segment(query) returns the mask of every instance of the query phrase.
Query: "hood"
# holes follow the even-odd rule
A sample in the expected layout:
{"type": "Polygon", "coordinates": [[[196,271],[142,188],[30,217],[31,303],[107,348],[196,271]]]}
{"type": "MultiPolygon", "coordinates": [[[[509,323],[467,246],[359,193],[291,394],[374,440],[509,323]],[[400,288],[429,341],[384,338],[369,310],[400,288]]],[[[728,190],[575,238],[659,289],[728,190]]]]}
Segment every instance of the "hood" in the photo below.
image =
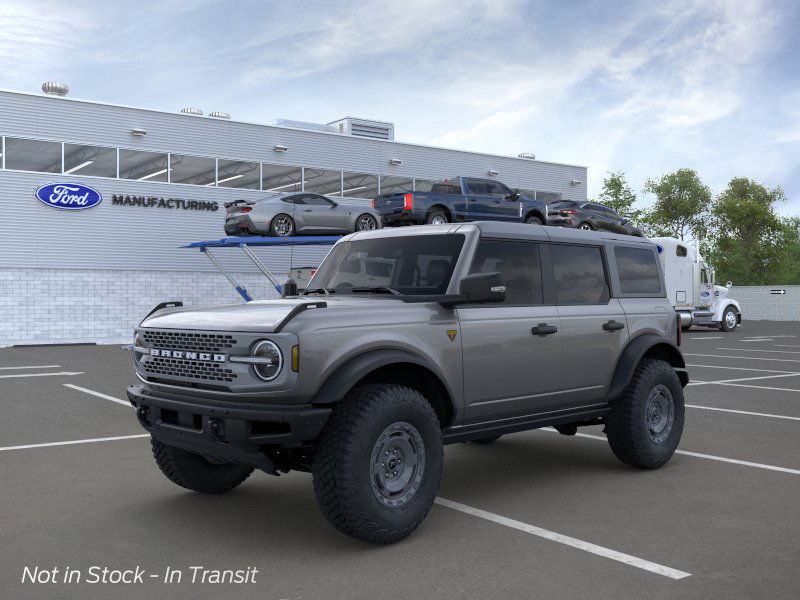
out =
{"type": "Polygon", "coordinates": [[[729,291],[730,291],[728,287],[718,285],[714,285],[715,295],[715,296],[720,297],[728,297],[729,295],[729,291]]]}
{"type": "Polygon", "coordinates": [[[141,327],[165,329],[185,329],[215,331],[252,331],[266,333],[272,332],[300,305],[324,302],[330,307],[346,306],[365,301],[363,297],[342,297],[336,298],[315,295],[277,300],[256,301],[240,304],[190,308],[182,307],[163,309],[141,322],[141,327]]]}

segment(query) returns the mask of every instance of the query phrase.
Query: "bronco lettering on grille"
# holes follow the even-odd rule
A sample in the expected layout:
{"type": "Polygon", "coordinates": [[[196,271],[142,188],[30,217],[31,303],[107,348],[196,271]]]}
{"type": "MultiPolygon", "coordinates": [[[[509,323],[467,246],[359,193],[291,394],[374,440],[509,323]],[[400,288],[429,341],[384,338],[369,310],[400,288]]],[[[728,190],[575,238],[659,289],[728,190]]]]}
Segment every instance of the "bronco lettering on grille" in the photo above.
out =
{"type": "Polygon", "coordinates": [[[224,354],[215,354],[199,352],[165,350],[153,348],[149,351],[152,356],[166,357],[189,360],[195,360],[213,362],[226,362],[228,356],[224,354]]]}

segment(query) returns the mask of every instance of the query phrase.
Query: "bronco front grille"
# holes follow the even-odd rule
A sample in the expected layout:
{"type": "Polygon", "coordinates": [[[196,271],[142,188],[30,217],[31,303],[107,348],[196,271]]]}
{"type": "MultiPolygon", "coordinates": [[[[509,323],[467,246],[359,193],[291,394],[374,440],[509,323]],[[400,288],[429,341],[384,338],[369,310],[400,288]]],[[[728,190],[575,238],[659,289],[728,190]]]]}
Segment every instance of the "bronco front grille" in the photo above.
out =
{"type": "Polygon", "coordinates": [[[149,374],[180,378],[184,379],[188,378],[222,382],[232,382],[238,375],[231,370],[218,363],[170,358],[164,357],[148,356],[147,360],[141,363],[142,368],[149,374]]]}
{"type": "Polygon", "coordinates": [[[209,333],[195,333],[172,331],[143,329],[142,334],[147,344],[157,348],[209,352],[222,352],[233,347],[237,342],[232,335],[209,333]]]}

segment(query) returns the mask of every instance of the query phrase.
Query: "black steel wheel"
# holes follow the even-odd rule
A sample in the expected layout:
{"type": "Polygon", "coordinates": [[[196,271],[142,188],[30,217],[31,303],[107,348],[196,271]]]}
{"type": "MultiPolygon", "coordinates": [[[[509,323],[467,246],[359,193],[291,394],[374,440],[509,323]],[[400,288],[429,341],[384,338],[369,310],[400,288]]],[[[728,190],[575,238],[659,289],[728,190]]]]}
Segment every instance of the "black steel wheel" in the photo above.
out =
{"type": "Polygon", "coordinates": [[[425,397],[415,390],[401,385],[376,383],[364,385],[350,391],[342,401],[334,406],[332,413],[315,445],[312,469],[317,502],[326,519],[338,530],[352,537],[373,543],[386,544],[404,539],[418,527],[431,508],[440,482],[443,460],[443,450],[440,424],[435,412],[425,397]]]}
{"type": "Polygon", "coordinates": [[[288,237],[293,235],[295,230],[295,225],[293,219],[287,215],[282,213],[275,216],[270,223],[270,235],[278,237],[288,237]]]}
{"type": "Polygon", "coordinates": [[[355,231],[361,231],[374,230],[378,228],[378,224],[376,219],[374,216],[365,213],[359,216],[356,221],[355,227],[355,231]]]}
{"type": "Polygon", "coordinates": [[[606,433],[610,447],[619,460],[630,465],[649,469],[658,468],[667,462],[675,452],[681,437],[684,423],[684,405],[683,390],[677,375],[671,365],[663,360],[646,358],[639,363],[628,387],[623,395],[612,403],[610,413],[605,417],[606,433]]]}

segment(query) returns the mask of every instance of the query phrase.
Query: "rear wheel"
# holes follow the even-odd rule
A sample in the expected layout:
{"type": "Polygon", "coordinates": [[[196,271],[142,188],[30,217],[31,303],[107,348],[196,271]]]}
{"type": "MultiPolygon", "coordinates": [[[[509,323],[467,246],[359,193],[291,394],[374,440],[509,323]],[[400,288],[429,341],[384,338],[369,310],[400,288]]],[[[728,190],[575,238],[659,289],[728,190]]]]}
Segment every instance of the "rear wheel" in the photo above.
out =
{"type": "Polygon", "coordinates": [[[355,231],[359,231],[374,230],[378,228],[377,220],[374,216],[365,213],[359,216],[356,221],[355,226],[355,231]]]}
{"type": "Polygon", "coordinates": [[[441,477],[443,458],[443,448],[439,421],[429,402],[418,392],[405,386],[390,384],[368,384],[352,390],[334,409],[314,449],[313,476],[316,499],[326,519],[342,533],[369,542],[383,544],[399,541],[411,534],[427,515],[434,501],[441,477]]]}
{"type": "Polygon", "coordinates": [[[581,222],[578,228],[582,230],[593,230],[593,228],[591,224],[587,222],[581,222]]]}
{"type": "Polygon", "coordinates": [[[541,219],[538,216],[534,215],[530,215],[526,217],[525,222],[527,224],[535,224],[542,225],[543,223],[541,219]]]}
{"type": "Polygon", "coordinates": [[[447,224],[449,220],[448,216],[444,210],[436,208],[430,210],[427,216],[426,221],[427,224],[433,224],[438,225],[447,224]]]}
{"type": "Polygon", "coordinates": [[[295,230],[295,225],[292,218],[285,214],[278,214],[271,220],[269,231],[270,235],[278,237],[287,237],[293,235],[295,230]]]}
{"type": "Polygon", "coordinates": [[[625,394],[612,404],[610,413],[605,417],[606,433],[610,447],[619,460],[630,465],[649,469],[658,468],[669,460],[678,446],[682,433],[684,421],[684,399],[681,384],[672,366],[663,360],[646,358],[639,363],[625,394]]]}
{"type": "Polygon", "coordinates": [[[738,318],[736,312],[733,307],[729,306],[725,310],[723,314],[722,320],[719,327],[722,331],[726,332],[730,332],[735,330],[738,324],[738,318]]]}
{"type": "Polygon", "coordinates": [[[152,449],[155,460],[163,474],[174,483],[187,489],[203,493],[214,494],[226,492],[241,484],[252,472],[254,468],[228,463],[217,464],[210,462],[201,456],[185,450],[165,444],[151,437],[152,449]]]}

